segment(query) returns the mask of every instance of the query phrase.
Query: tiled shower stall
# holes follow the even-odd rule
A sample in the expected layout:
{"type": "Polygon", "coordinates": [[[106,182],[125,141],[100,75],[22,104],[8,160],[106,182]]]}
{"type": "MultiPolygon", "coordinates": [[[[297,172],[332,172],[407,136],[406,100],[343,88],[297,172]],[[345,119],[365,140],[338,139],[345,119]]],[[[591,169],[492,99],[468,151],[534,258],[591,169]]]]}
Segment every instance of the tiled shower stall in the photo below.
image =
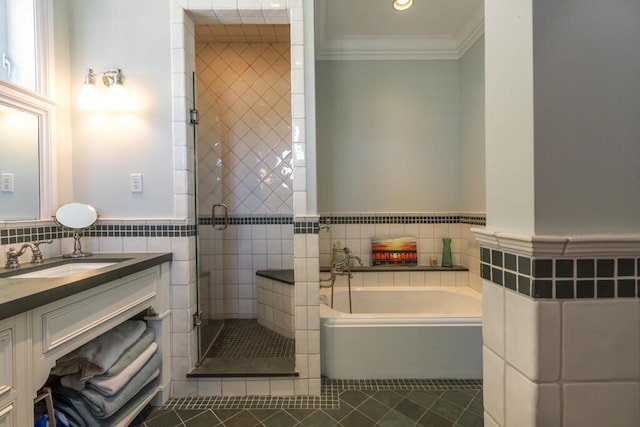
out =
{"type": "Polygon", "coordinates": [[[203,25],[196,28],[197,107],[200,112],[200,123],[197,129],[198,159],[198,182],[199,254],[200,272],[209,273],[210,297],[209,305],[226,318],[255,318],[257,313],[257,289],[255,271],[262,269],[293,269],[292,178],[290,52],[288,25],[249,25],[232,27],[203,25]],[[227,205],[230,225],[224,230],[212,227],[223,228],[223,209],[216,208],[216,222],[212,217],[212,206],[221,203],[227,205]],[[255,39],[260,42],[236,42],[255,39]],[[239,28],[243,33],[233,34],[239,28]]]}
{"type": "MultiPolygon", "coordinates": [[[[172,350],[173,396],[215,395],[318,395],[320,390],[319,319],[317,286],[319,278],[317,216],[307,217],[307,159],[313,155],[312,149],[307,151],[305,89],[305,31],[302,1],[213,1],[199,2],[175,0],[172,5],[172,59],[174,98],[174,150],[177,161],[175,167],[176,180],[181,183],[193,171],[192,150],[194,142],[188,113],[193,102],[191,77],[196,70],[195,23],[289,25],[289,49],[282,46],[258,53],[255,49],[239,49],[248,56],[241,61],[236,54],[224,64],[215,64],[201,76],[204,82],[216,67],[225,65],[220,80],[237,91],[246,91],[249,85],[242,77],[250,78],[251,68],[243,64],[251,63],[280,77],[255,98],[250,103],[244,98],[237,104],[238,92],[226,91],[228,98],[217,105],[219,115],[234,117],[228,130],[221,122],[222,182],[228,184],[221,197],[236,208],[231,226],[223,236],[224,255],[210,258],[206,268],[222,264],[222,278],[218,268],[212,277],[225,281],[223,309],[226,315],[251,316],[256,310],[254,269],[293,267],[295,272],[296,316],[296,368],[299,374],[297,378],[261,378],[189,379],[185,377],[197,359],[196,332],[191,326],[191,316],[196,310],[195,297],[188,300],[188,310],[179,309],[173,323],[175,341],[191,344],[172,350]],[[290,75],[290,99],[284,92],[282,75],[290,75]],[[260,139],[253,135],[247,125],[265,128],[260,139]],[[237,142],[243,138],[237,149],[225,151],[224,142],[237,142]],[[254,110],[263,108],[273,94],[263,120],[254,110]],[[256,164],[259,158],[274,160],[268,164],[256,164]],[[255,151],[268,146],[273,155],[255,151]],[[263,138],[271,139],[274,145],[264,144],[263,138]],[[285,129],[292,139],[284,142],[285,129]],[[279,184],[273,187],[268,180],[278,180],[279,184]],[[293,229],[299,223],[311,225],[293,229]],[[283,67],[288,54],[289,67],[283,67]],[[242,120],[235,120],[242,109],[242,120]],[[289,104],[289,116],[284,112],[289,104]]],[[[196,221],[194,185],[177,185],[175,189],[175,214],[196,221]]],[[[196,289],[195,254],[193,250],[188,271],[188,289],[196,289]]],[[[214,243],[207,245],[211,251],[218,249],[214,243]]],[[[188,239],[195,245],[195,236],[188,239]]],[[[174,282],[171,286],[186,285],[174,282]]],[[[307,18],[313,20],[312,12],[307,18]]]]}

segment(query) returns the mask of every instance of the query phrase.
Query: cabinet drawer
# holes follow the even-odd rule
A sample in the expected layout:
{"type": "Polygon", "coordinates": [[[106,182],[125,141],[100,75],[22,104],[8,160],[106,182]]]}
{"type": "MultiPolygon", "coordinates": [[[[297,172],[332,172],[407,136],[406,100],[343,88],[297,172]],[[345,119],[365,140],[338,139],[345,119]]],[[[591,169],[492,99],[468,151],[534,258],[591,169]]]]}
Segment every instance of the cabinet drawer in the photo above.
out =
{"type": "Polygon", "coordinates": [[[15,386],[15,349],[14,345],[15,335],[15,331],[13,327],[0,329],[0,399],[4,398],[7,394],[11,392],[15,386]]]}
{"type": "Polygon", "coordinates": [[[41,323],[42,343],[42,353],[44,354],[65,344],[118,316],[137,307],[143,309],[145,304],[149,304],[157,294],[157,286],[159,279],[158,269],[150,269],[115,281],[102,287],[99,291],[83,293],[48,305],[34,311],[34,322],[41,323]]]}
{"type": "Polygon", "coordinates": [[[17,414],[15,409],[14,402],[12,402],[5,406],[0,407],[0,427],[17,427],[17,419],[16,421],[17,414]]]}

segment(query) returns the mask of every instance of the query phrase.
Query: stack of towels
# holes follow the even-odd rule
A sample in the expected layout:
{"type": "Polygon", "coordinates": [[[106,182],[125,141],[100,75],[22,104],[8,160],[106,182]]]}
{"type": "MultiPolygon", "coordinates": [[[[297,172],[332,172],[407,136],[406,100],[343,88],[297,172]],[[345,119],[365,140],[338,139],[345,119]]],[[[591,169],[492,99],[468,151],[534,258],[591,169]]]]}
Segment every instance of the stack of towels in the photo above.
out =
{"type": "Polygon", "coordinates": [[[60,376],[61,385],[52,388],[54,407],[66,416],[71,426],[91,427],[113,426],[133,408],[155,392],[161,363],[160,354],[156,354],[157,346],[153,329],[147,327],[145,321],[129,320],[59,359],[50,373],[60,376]]]}

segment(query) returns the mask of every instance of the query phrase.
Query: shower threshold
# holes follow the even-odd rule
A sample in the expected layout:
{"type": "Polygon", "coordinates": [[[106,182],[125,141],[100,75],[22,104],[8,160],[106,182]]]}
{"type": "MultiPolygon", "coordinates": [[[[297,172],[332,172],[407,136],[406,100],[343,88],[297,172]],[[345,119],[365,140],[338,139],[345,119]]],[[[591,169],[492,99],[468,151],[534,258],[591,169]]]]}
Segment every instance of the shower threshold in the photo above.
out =
{"type": "Polygon", "coordinates": [[[277,376],[294,377],[298,375],[295,369],[295,344],[293,339],[285,337],[259,324],[256,319],[227,319],[219,335],[201,362],[187,377],[270,377],[277,376]]]}

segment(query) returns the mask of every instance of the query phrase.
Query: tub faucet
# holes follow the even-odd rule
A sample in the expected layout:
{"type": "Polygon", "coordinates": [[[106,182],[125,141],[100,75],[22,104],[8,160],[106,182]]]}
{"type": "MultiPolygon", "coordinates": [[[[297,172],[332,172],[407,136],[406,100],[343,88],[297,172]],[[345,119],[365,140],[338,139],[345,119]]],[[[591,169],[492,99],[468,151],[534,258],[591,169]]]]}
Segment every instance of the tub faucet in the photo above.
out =
{"type": "Polygon", "coordinates": [[[348,258],[351,259],[355,259],[361,267],[362,265],[363,267],[363,263],[360,257],[349,253],[348,258]]]}
{"type": "Polygon", "coordinates": [[[49,244],[53,242],[53,240],[45,240],[43,241],[36,241],[32,242],[24,243],[20,249],[21,250],[16,251],[14,247],[10,247],[6,254],[6,261],[5,268],[15,269],[20,266],[18,259],[20,256],[24,254],[27,249],[31,249],[32,252],[31,263],[35,263],[38,264],[43,262],[43,257],[39,247],[39,245],[44,243],[49,244]]]}

